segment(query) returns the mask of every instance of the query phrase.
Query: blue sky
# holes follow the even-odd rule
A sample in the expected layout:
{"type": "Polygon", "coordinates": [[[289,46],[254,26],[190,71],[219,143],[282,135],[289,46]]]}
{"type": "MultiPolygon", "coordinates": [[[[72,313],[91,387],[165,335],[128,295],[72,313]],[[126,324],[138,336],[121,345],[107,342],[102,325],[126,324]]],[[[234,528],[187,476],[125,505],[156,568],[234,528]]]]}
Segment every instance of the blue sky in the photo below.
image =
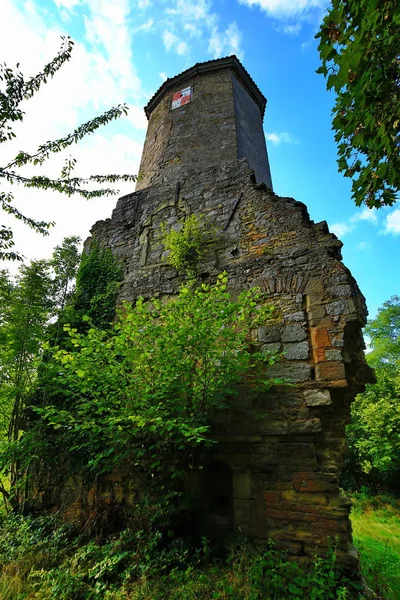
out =
{"type": "MultiPolygon", "coordinates": [[[[58,51],[61,35],[69,35],[76,41],[72,59],[42,91],[25,105],[26,119],[23,126],[16,127],[17,140],[6,148],[0,147],[0,165],[17,149],[33,150],[38,143],[64,135],[81,122],[118,103],[125,102],[130,106],[129,117],[109,126],[70,152],[78,161],[77,174],[137,172],[146,128],[146,121],[142,108],[167,76],[171,77],[195,63],[236,53],[269,101],[264,122],[275,193],[305,202],[314,221],[325,220],[344,243],[343,256],[366,298],[372,317],[380,305],[392,295],[400,293],[399,245],[400,239],[400,210],[399,206],[374,212],[355,206],[351,199],[351,182],[337,173],[336,156],[330,117],[334,96],[326,91],[323,77],[314,73],[319,65],[315,34],[328,4],[322,0],[1,0],[0,60],[12,66],[19,62],[24,73],[33,74],[58,51]]],[[[117,199],[113,198],[85,202],[38,191],[14,189],[19,207],[34,217],[57,221],[49,238],[42,239],[19,225],[15,226],[17,247],[29,258],[48,256],[65,235],[77,234],[85,239],[94,221],[109,217],[117,199]]],[[[47,166],[47,173],[57,175],[63,160],[56,156],[47,166]]],[[[121,194],[133,190],[130,185],[121,187],[121,194]]]]}

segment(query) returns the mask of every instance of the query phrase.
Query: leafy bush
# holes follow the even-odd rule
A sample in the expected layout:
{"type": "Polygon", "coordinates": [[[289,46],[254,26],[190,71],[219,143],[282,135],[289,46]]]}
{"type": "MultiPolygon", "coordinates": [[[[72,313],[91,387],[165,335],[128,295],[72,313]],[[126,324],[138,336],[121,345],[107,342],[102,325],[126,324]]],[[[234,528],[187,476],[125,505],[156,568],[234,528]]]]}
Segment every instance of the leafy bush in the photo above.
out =
{"type": "Polygon", "coordinates": [[[182,488],[189,468],[195,469],[200,465],[202,449],[212,444],[209,433],[211,414],[226,405],[229,397],[236,393],[238,382],[248,381],[255,391],[269,388],[272,382],[263,375],[265,363],[273,362],[275,358],[256,352],[251,346],[251,332],[270,318],[273,309],[266,304],[261,293],[253,289],[244,292],[233,302],[227,289],[227,276],[222,274],[214,286],[188,284],[182,286],[178,297],[166,303],[156,299],[147,304],[140,298],[134,307],[126,304],[113,327],[108,330],[92,327],[85,334],[68,325],[64,329],[70,340],[67,346],[47,348],[51,357],[43,367],[43,377],[52,403],[33,410],[41,417],[28,430],[18,443],[21,469],[31,464],[34,455],[43,472],[59,450],[59,464],[68,466],[70,473],[80,475],[88,488],[109,474],[129,470],[133,478],[139,476],[140,480],[137,493],[138,513],[148,519],[166,523],[186,505],[187,497],[182,488]],[[44,448],[49,457],[40,454],[44,448]]]}
{"type": "Polygon", "coordinates": [[[100,544],[68,529],[55,519],[11,518],[3,520],[3,529],[0,540],[0,593],[2,600],[90,600],[98,599],[115,600],[129,599],[134,600],[254,600],[321,600],[343,600],[358,597],[357,585],[347,580],[336,564],[334,546],[325,558],[316,558],[308,565],[299,565],[290,560],[284,553],[277,551],[271,543],[262,548],[253,546],[244,540],[238,540],[217,557],[212,554],[205,539],[200,547],[192,547],[180,539],[163,540],[159,535],[150,532],[126,530],[100,544]]]}
{"type": "Polygon", "coordinates": [[[211,242],[215,238],[216,232],[216,228],[210,222],[205,222],[201,215],[199,216],[193,214],[186,217],[184,221],[179,224],[180,228],[178,230],[171,228],[168,232],[163,224],[162,227],[162,241],[165,249],[168,253],[167,261],[179,271],[182,271],[190,277],[194,277],[197,272],[197,267],[200,260],[203,255],[206,244],[211,242]]]}

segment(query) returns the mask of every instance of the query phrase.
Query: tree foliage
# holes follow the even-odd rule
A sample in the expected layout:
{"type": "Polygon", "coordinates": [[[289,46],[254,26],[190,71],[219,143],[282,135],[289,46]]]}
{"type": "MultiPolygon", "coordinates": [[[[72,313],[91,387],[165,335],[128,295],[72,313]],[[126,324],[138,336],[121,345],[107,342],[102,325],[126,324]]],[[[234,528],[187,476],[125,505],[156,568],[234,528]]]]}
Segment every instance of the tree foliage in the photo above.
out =
{"type": "Polygon", "coordinates": [[[370,338],[372,351],[367,356],[368,363],[376,370],[377,384],[367,386],[365,393],[358,395],[352,407],[352,423],[348,428],[347,434],[353,456],[354,468],[359,471],[359,478],[366,478],[374,483],[385,484],[386,481],[398,478],[400,471],[400,297],[394,295],[378,312],[377,317],[369,322],[366,331],[370,338]]]}
{"type": "Polygon", "coordinates": [[[399,41],[400,13],[397,0],[333,0],[316,37],[320,40],[319,49],[322,66],[317,70],[327,78],[327,88],[335,90],[336,98],[333,113],[333,127],[338,148],[338,169],[353,180],[352,195],[356,205],[365,204],[372,209],[395,203],[400,184],[400,48],[399,41]]]}
{"type": "Polygon", "coordinates": [[[0,442],[7,443],[10,450],[7,470],[11,480],[11,486],[16,489],[20,472],[13,459],[13,444],[17,442],[26,426],[27,416],[26,410],[37,384],[37,377],[43,358],[43,345],[51,330],[50,320],[58,315],[66,303],[74,279],[76,275],[79,238],[73,236],[64,240],[61,245],[56,247],[51,260],[32,261],[30,265],[22,265],[15,280],[5,270],[0,275],[0,442]]]}
{"type": "Polygon", "coordinates": [[[190,464],[193,469],[199,457],[198,451],[210,444],[210,417],[215,410],[224,406],[229,396],[236,393],[236,385],[245,379],[256,387],[268,388],[271,383],[265,379],[263,365],[275,359],[250,350],[250,332],[270,317],[272,309],[263,303],[262,295],[255,290],[245,291],[233,302],[226,288],[226,276],[222,275],[215,286],[189,284],[182,287],[178,297],[168,302],[153,299],[150,304],[139,299],[134,308],[126,303],[114,327],[108,330],[93,327],[86,333],[79,333],[76,328],[65,326],[71,342],[70,347],[49,348],[54,358],[44,365],[47,384],[51,389],[51,403],[35,408],[42,418],[22,436],[20,447],[20,461],[22,465],[34,447],[36,453],[45,436],[50,440],[48,445],[54,458],[55,440],[68,464],[89,486],[109,473],[133,470],[133,477],[141,477],[141,482],[138,508],[146,512],[146,518],[160,522],[169,518],[180,503],[182,483],[190,464]]]}
{"type": "MultiPolygon", "coordinates": [[[[68,196],[76,194],[87,199],[108,195],[118,194],[118,190],[107,187],[92,187],[120,181],[129,182],[136,181],[136,176],[128,174],[122,175],[94,175],[84,178],[71,175],[77,162],[72,158],[67,158],[59,177],[54,178],[43,175],[27,176],[20,173],[19,169],[26,166],[41,166],[53,155],[63,151],[103,126],[127,113],[127,106],[123,104],[115,107],[81,125],[71,133],[59,139],[44,142],[32,153],[21,151],[0,168],[0,208],[42,235],[47,235],[49,228],[55,223],[37,220],[22,213],[14,203],[14,196],[10,189],[12,185],[45,190],[52,190],[68,196]]],[[[62,46],[58,55],[44,67],[42,71],[33,77],[26,79],[18,67],[14,70],[4,64],[0,65],[0,124],[0,144],[14,139],[13,123],[24,120],[24,112],[21,108],[21,103],[32,98],[49,79],[55,76],[58,70],[70,59],[73,48],[73,42],[69,37],[63,38],[62,46]]],[[[0,225],[0,259],[21,260],[21,256],[13,250],[13,233],[10,227],[0,225]]]]}
{"type": "Polygon", "coordinates": [[[75,279],[81,259],[81,254],[79,250],[79,246],[81,239],[77,236],[70,236],[63,239],[61,245],[55,247],[50,264],[52,270],[54,274],[53,283],[52,296],[54,308],[54,312],[59,316],[61,312],[65,309],[67,301],[74,289],[74,283],[75,279]]]}

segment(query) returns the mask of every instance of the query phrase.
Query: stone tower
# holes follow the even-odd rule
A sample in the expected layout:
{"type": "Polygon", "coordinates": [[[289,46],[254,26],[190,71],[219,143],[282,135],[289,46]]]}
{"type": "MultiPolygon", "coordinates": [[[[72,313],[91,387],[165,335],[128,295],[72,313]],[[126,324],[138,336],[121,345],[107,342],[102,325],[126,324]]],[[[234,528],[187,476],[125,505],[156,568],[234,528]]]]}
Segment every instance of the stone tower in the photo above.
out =
{"type": "Polygon", "coordinates": [[[341,263],[341,243],[329,230],[325,222],[313,223],[304,204],[289,198],[281,198],[273,193],[262,125],[266,99],[235,56],[198,64],[163,84],[145,108],[149,123],[140,169],[142,175],[135,192],[120,198],[110,220],[96,222],[91,235],[115,254],[124,264],[125,272],[119,300],[176,294],[183,277],[162,259],[163,250],[159,233],[161,222],[173,227],[190,213],[202,214],[219,226],[221,245],[207,248],[199,275],[203,281],[215,281],[217,275],[226,269],[232,292],[259,285],[276,308],[275,319],[259,329],[258,340],[264,349],[283,353],[284,358],[269,369],[272,375],[290,379],[294,386],[277,388],[259,397],[241,394],[227,411],[217,417],[212,427],[216,445],[197,487],[204,498],[193,525],[201,532],[219,538],[237,532],[258,540],[274,539],[277,545],[300,557],[312,556],[316,547],[325,549],[329,539],[339,535],[339,560],[349,565],[353,562],[348,500],[340,495],[338,481],[345,449],[344,428],[349,419],[351,401],[373,377],[364,360],[362,330],[367,314],[364,299],[348,269],[341,263]]]}
{"type": "Polygon", "coordinates": [[[167,80],[156,93],[145,108],[149,123],[139,172],[143,175],[135,190],[143,189],[162,182],[173,182],[192,173],[201,171],[211,166],[220,166],[239,159],[247,159],[249,166],[254,170],[257,182],[264,182],[272,189],[270,172],[262,123],[267,101],[247,72],[235,56],[198,64],[176,77],[167,80]]]}

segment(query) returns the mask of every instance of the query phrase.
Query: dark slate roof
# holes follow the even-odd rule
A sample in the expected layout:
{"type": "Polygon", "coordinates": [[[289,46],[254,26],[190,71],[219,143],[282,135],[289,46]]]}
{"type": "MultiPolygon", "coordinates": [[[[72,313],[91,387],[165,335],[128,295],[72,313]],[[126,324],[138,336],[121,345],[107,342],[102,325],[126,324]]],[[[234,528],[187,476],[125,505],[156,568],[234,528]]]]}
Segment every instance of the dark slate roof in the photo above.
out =
{"type": "Polygon", "coordinates": [[[144,109],[147,117],[148,118],[155,107],[166,94],[185,82],[189,79],[195,76],[227,68],[232,69],[237,77],[252,97],[259,107],[263,118],[267,100],[247,71],[235,55],[230,56],[195,64],[195,65],[172,78],[168,78],[161,86],[149,101],[144,109]]]}

